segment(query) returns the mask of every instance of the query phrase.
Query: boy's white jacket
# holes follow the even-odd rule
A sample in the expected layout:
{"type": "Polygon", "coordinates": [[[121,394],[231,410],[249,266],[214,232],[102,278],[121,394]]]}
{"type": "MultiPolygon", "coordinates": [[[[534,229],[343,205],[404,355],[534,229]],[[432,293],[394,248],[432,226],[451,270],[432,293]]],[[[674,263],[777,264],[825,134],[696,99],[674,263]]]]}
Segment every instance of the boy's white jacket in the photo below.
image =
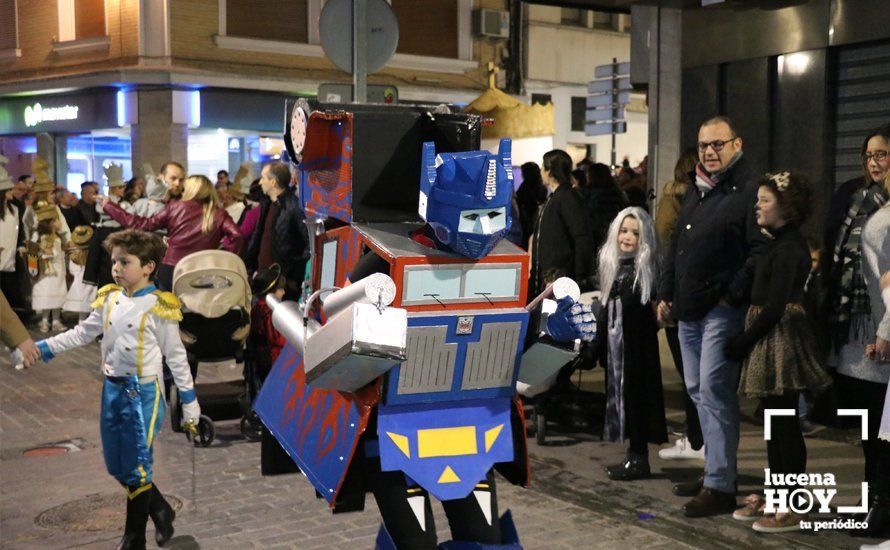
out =
{"type": "Polygon", "coordinates": [[[182,403],[190,403],[195,397],[193,382],[185,349],[180,338],[178,322],[182,319],[180,302],[174,294],[156,290],[152,285],[129,296],[119,286],[111,284],[99,289],[91,314],[75,328],[37,343],[46,360],[58,353],[88,344],[97,338],[100,334],[104,334],[101,346],[103,361],[103,374],[110,376],[157,376],[160,381],[163,377],[162,362],[165,357],[181,396],[182,403]]]}

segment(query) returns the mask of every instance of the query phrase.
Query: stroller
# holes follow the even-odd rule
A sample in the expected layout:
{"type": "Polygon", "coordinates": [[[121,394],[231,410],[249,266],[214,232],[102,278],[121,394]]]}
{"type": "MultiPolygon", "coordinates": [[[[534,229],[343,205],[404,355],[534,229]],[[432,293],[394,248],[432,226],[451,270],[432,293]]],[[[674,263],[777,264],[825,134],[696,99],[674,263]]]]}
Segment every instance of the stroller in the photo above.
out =
{"type": "MultiPolygon", "coordinates": [[[[527,417],[532,419],[530,426],[538,445],[547,445],[548,422],[590,434],[600,434],[605,405],[605,393],[587,391],[581,388],[581,372],[595,368],[599,352],[599,335],[596,341],[588,343],[567,343],[557,342],[539,332],[538,336],[529,336],[533,344],[523,357],[517,389],[523,403],[527,417]],[[577,374],[576,382],[572,381],[572,374],[577,374]]],[[[580,298],[582,302],[591,303],[598,322],[598,331],[606,331],[603,309],[596,293],[587,293],[580,298]]],[[[545,324],[547,320],[541,319],[540,326],[545,324]]]]}
{"type": "MultiPolygon", "coordinates": [[[[180,325],[180,334],[186,350],[190,367],[204,411],[214,411],[213,416],[202,417],[195,439],[195,445],[208,446],[216,436],[212,419],[221,420],[241,417],[241,399],[244,393],[243,379],[198,386],[198,362],[218,362],[234,358],[236,363],[243,363],[244,342],[249,333],[251,296],[245,264],[237,255],[222,250],[205,250],[188,255],[176,265],[173,278],[173,291],[183,304],[183,319],[180,325]]],[[[181,412],[178,391],[171,383],[168,391],[173,429],[180,432],[181,412]]]]}

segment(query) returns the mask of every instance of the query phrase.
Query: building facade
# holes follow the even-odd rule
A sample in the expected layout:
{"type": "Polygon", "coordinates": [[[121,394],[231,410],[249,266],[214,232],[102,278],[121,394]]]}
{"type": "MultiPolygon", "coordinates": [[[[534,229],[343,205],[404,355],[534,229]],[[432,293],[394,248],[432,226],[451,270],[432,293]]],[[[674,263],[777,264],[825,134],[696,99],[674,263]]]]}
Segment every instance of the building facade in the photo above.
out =
{"type": "MultiPolygon", "coordinates": [[[[335,67],[326,57],[319,38],[318,22],[323,0],[0,0],[0,152],[11,159],[10,173],[28,173],[32,156],[38,154],[52,163],[56,181],[76,188],[83,180],[101,180],[102,165],[112,161],[124,164],[125,175],[142,174],[145,163],[157,169],[166,161],[179,161],[192,173],[214,174],[219,169],[233,170],[248,157],[259,162],[280,154],[284,99],[296,95],[315,96],[323,83],[351,83],[351,76],[335,67]]],[[[383,69],[369,76],[368,83],[393,88],[399,101],[464,104],[478,96],[487,84],[488,62],[498,60],[507,41],[473,36],[472,25],[473,11],[480,8],[504,9],[503,0],[390,0],[399,23],[399,44],[395,55],[383,69]]]]}
{"type": "MultiPolygon", "coordinates": [[[[594,161],[610,164],[611,158],[611,136],[585,136],[584,123],[586,107],[587,83],[594,79],[594,67],[611,63],[615,59],[621,62],[630,60],[631,41],[630,28],[631,20],[630,15],[572,8],[524,4],[524,58],[526,99],[531,102],[553,101],[556,124],[552,147],[567,150],[576,162],[588,155],[594,161]]],[[[625,157],[635,166],[647,155],[648,123],[645,95],[633,93],[626,113],[627,133],[617,135],[616,144],[617,162],[621,162],[625,157]]]]}

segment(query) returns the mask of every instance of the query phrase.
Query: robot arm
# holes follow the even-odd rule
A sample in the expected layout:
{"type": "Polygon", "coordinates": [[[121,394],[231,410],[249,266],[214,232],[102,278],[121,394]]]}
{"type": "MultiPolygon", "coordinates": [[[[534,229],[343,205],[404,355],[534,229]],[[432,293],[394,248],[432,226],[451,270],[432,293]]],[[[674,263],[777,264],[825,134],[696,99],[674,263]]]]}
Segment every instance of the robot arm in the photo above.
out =
{"type": "Polygon", "coordinates": [[[315,388],[343,391],[354,391],[369,383],[406,359],[407,325],[407,311],[387,306],[394,300],[396,288],[392,280],[385,274],[375,273],[328,295],[322,301],[322,309],[328,320],[323,326],[307,316],[311,303],[324,291],[317,291],[307,301],[303,312],[294,302],[280,302],[272,296],[266,298],[272,310],[272,322],[281,334],[303,354],[307,383],[315,388]]]}
{"type": "Polygon", "coordinates": [[[596,336],[596,321],[591,305],[579,303],[580,290],[574,281],[564,277],[557,280],[527,306],[530,311],[541,307],[541,324],[537,330],[535,339],[522,355],[517,384],[517,389],[522,396],[532,397],[552,387],[562,367],[576,358],[580,348],[579,341],[593,341],[596,336]]]}

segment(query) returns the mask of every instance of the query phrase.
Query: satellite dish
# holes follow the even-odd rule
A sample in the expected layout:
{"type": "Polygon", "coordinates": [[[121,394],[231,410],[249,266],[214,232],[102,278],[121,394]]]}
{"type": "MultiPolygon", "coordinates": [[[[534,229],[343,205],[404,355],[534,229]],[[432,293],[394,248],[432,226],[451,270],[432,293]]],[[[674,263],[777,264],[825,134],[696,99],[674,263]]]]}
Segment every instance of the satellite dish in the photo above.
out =
{"type": "MultiPolygon", "coordinates": [[[[348,73],[352,73],[353,37],[352,27],[353,15],[353,0],[327,0],[320,15],[319,34],[322,47],[327,57],[337,66],[348,73]]],[[[397,19],[390,5],[384,0],[366,0],[367,30],[368,41],[367,48],[367,73],[372,73],[382,69],[395,53],[399,36],[397,19]]]]}

